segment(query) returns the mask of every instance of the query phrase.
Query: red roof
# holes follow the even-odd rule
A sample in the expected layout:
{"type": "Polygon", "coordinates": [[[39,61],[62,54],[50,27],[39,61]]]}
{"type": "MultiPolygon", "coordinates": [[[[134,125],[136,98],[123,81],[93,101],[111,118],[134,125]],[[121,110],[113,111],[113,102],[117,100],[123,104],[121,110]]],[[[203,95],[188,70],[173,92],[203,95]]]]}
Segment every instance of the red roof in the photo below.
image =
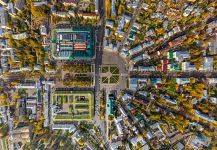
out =
{"type": "Polygon", "coordinates": [[[167,69],[168,61],[169,60],[163,60],[162,63],[162,69],[163,71],[167,71],[168,67],[167,69]]]}

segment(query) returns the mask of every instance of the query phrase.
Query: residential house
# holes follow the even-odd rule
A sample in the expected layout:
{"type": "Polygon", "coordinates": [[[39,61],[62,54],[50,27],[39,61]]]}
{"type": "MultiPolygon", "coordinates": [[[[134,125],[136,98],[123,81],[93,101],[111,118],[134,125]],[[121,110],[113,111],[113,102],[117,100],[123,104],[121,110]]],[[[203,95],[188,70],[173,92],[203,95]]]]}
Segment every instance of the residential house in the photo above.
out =
{"type": "Polygon", "coordinates": [[[124,101],[132,100],[134,97],[131,95],[127,93],[126,93],[120,98],[124,101]]]}
{"type": "MultiPolygon", "coordinates": [[[[168,43],[171,49],[172,48],[179,46],[183,43],[183,41],[187,39],[186,35],[179,37],[172,41],[168,43]]],[[[175,31],[174,32],[175,34],[175,31]]],[[[169,34],[168,35],[169,37],[169,34]]]]}
{"type": "Polygon", "coordinates": [[[195,128],[200,131],[203,131],[204,129],[204,127],[200,124],[197,122],[191,122],[189,123],[191,127],[192,125],[194,129],[195,128]]]}
{"type": "Polygon", "coordinates": [[[197,70],[195,66],[196,65],[194,65],[189,62],[182,62],[182,70],[185,71],[196,71],[197,70]]]}
{"type": "Polygon", "coordinates": [[[147,37],[152,36],[156,36],[155,31],[152,29],[151,29],[147,31],[146,34],[147,37]]]}
{"type": "Polygon", "coordinates": [[[111,28],[115,27],[114,26],[114,21],[108,20],[106,20],[106,25],[104,26],[111,28]]]}
{"type": "Polygon", "coordinates": [[[203,149],[205,146],[207,149],[207,146],[208,148],[211,142],[211,138],[206,136],[202,134],[200,135],[194,135],[191,137],[190,138],[188,141],[188,144],[191,148],[196,149],[203,149]]]}
{"type": "Polygon", "coordinates": [[[81,0],[62,0],[63,5],[68,6],[74,6],[75,7],[78,1],[79,2],[81,0]]]}
{"type": "Polygon", "coordinates": [[[26,7],[26,3],[25,0],[16,0],[15,2],[15,6],[13,6],[17,9],[15,10],[21,11],[26,7]]]}
{"type": "Polygon", "coordinates": [[[134,31],[132,27],[131,30],[129,34],[128,39],[131,41],[135,41],[135,36],[136,38],[135,34],[137,31],[135,33],[135,29],[134,31]]]}
{"type": "Polygon", "coordinates": [[[168,65],[168,60],[161,60],[161,70],[163,71],[167,71],[168,67],[169,63],[168,65]]]}
{"type": "Polygon", "coordinates": [[[9,43],[7,39],[0,39],[0,50],[10,52],[11,56],[15,57],[14,56],[13,50],[9,45],[9,43]]]}
{"type": "Polygon", "coordinates": [[[20,68],[12,68],[14,69],[10,69],[9,72],[14,73],[20,72],[20,68]]]}
{"type": "Polygon", "coordinates": [[[79,131],[78,130],[76,131],[75,132],[72,136],[72,141],[75,145],[81,138],[81,135],[79,131]]]}
{"type": "Polygon", "coordinates": [[[184,85],[190,83],[190,78],[176,78],[176,83],[182,85],[184,85]]]}
{"type": "Polygon", "coordinates": [[[0,27],[2,28],[1,31],[1,36],[4,32],[4,29],[10,29],[10,27],[8,25],[8,14],[4,7],[0,6],[0,27]]]}
{"type": "Polygon", "coordinates": [[[131,55],[135,54],[141,51],[145,48],[152,46],[154,44],[153,41],[148,41],[146,42],[145,42],[141,45],[135,46],[135,47],[130,49],[129,52],[130,56],[131,55]]]}
{"type": "MultiPolygon", "coordinates": [[[[70,10],[69,12],[57,11],[54,10],[53,12],[53,16],[54,15],[65,18],[66,17],[70,17],[70,10]]],[[[74,15],[74,12],[73,13],[74,15]]]]}
{"type": "Polygon", "coordinates": [[[127,49],[126,51],[122,50],[120,54],[121,56],[125,58],[129,56],[129,51],[127,49]]]}
{"type": "Polygon", "coordinates": [[[98,13],[99,9],[99,0],[95,0],[95,13],[98,13]]]}
{"type": "Polygon", "coordinates": [[[144,86],[147,82],[148,81],[147,78],[130,78],[129,81],[130,79],[129,84],[129,89],[133,91],[135,91],[140,88],[144,86]]]}
{"type": "Polygon", "coordinates": [[[209,84],[217,84],[217,78],[207,78],[209,84]]]}
{"type": "Polygon", "coordinates": [[[203,70],[208,71],[212,71],[213,69],[213,57],[204,57],[203,70]]]}
{"type": "Polygon", "coordinates": [[[159,123],[157,122],[153,124],[150,126],[150,130],[146,133],[148,134],[146,135],[149,140],[154,139],[152,138],[156,138],[160,141],[162,141],[166,139],[166,136],[163,131],[159,123]]]}
{"type": "Polygon", "coordinates": [[[73,133],[77,130],[74,124],[63,124],[55,123],[52,125],[52,129],[55,130],[66,130],[70,132],[68,133],[73,133]]]}
{"type": "Polygon", "coordinates": [[[116,5],[116,0],[112,0],[111,3],[111,14],[112,16],[116,16],[116,7],[115,3],[116,5]]]}
{"type": "Polygon", "coordinates": [[[167,102],[175,105],[177,104],[177,101],[173,99],[172,99],[169,97],[161,94],[160,97],[167,102]]]}
{"type": "Polygon", "coordinates": [[[35,83],[36,82],[25,82],[27,83],[23,83],[16,85],[15,86],[16,89],[36,89],[37,87],[35,83]]]}
{"type": "Polygon", "coordinates": [[[185,6],[185,11],[184,9],[183,16],[185,17],[189,16],[192,12],[194,8],[194,6],[190,5],[186,6],[188,7],[185,6]]]}
{"type": "Polygon", "coordinates": [[[154,85],[161,84],[162,83],[162,79],[160,78],[150,78],[150,84],[154,85]]]}
{"type": "Polygon", "coordinates": [[[211,103],[216,104],[217,104],[217,97],[211,97],[209,98],[211,103]]]}
{"type": "Polygon", "coordinates": [[[180,62],[184,60],[185,59],[191,58],[190,57],[189,52],[187,51],[175,51],[173,55],[175,60],[180,62]]]}
{"type": "Polygon", "coordinates": [[[9,2],[7,6],[8,12],[8,14],[12,16],[13,17],[17,16],[16,15],[16,11],[14,7],[14,4],[11,2],[9,2]]]}
{"type": "Polygon", "coordinates": [[[149,6],[148,4],[144,3],[142,5],[142,9],[147,10],[149,6]]]}
{"type": "Polygon", "coordinates": [[[41,65],[37,64],[34,65],[34,70],[41,70],[41,65]]]}
{"type": "Polygon", "coordinates": [[[154,66],[138,66],[138,71],[156,71],[156,67],[154,66]]]}
{"type": "Polygon", "coordinates": [[[41,25],[40,28],[40,34],[46,36],[47,34],[47,29],[45,25],[41,25]]]}
{"type": "Polygon", "coordinates": [[[179,71],[183,68],[181,68],[181,64],[179,63],[171,63],[173,64],[168,64],[167,67],[168,70],[171,71],[179,71]]]}
{"type": "Polygon", "coordinates": [[[213,21],[208,24],[208,28],[213,29],[211,28],[216,28],[217,26],[217,20],[215,20],[213,21]]]}
{"type": "Polygon", "coordinates": [[[105,28],[105,32],[103,33],[105,33],[105,37],[109,37],[110,33],[110,29],[109,28],[105,28]]]}
{"type": "Polygon", "coordinates": [[[181,31],[179,26],[177,26],[172,29],[174,33],[175,34],[181,31]]]}
{"type": "Polygon", "coordinates": [[[22,66],[24,67],[20,67],[20,71],[31,71],[31,68],[27,66],[22,66]]]}
{"type": "Polygon", "coordinates": [[[129,52],[130,55],[132,55],[141,51],[143,48],[141,45],[137,45],[139,46],[135,46],[135,47],[130,49],[129,52]]]}
{"type": "Polygon", "coordinates": [[[7,0],[0,0],[0,4],[4,6],[7,6],[7,0]]]}
{"type": "Polygon", "coordinates": [[[85,13],[83,12],[78,14],[79,16],[84,18],[85,19],[97,19],[98,17],[96,13],[85,13]]]}
{"type": "Polygon", "coordinates": [[[0,107],[0,125],[1,123],[6,124],[7,122],[7,115],[6,108],[4,107],[0,107]]]}
{"type": "Polygon", "coordinates": [[[172,30],[168,32],[168,36],[170,37],[174,35],[174,31],[172,30]]]}
{"type": "Polygon", "coordinates": [[[36,6],[48,5],[48,1],[46,0],[43,0],[39,1],[35,1],[34,0],[33,5],[36,6]]]}
{"type": "Polygon", "coordinates": [[[123,30],[125,23],[129,23],[131,19],[131,16],[129,16],[125,14],[123,15],[122,15],[121,19],[117,28],[117,33],[121,36],[125,35],[124,34],[123,30]]]}
{"type": "Polygon", "coordinates": [[[172,148],[175,150],[185,150],[185,148],[184,144],[183,144],[180,142],[179,142],[172,148]]]}
{"type": "Polygon", "coordinates": [[[133,147],[137,148],[138,144],[140,144],[143,150],[143,147],[147,150],[151,149],[148,147],[150,146],[148,146],[146,141],[140,136],[136,136],[136,137],[130,139],[130,143],[131,143],[133,147]]]}
{"type": "Polygon", "coordinates": [[[154,42],[152,41],[147,41],[143,43],[143,48],[147,48],[153,46],[154,44],[154,42]]]}
{"type": "Polygon", "coordinates": [[[121,115],[123,118],[127,117],[127,113],[125,111],[122,107],[119,107],[120,113],[121,111],[121,115]]]}
{"type": "Polygon", "coordinates": [[[143,96],[147,97],[148,95],[149,94],[145,91],[139,91],[138,93],[143,96]]]}
{"type": "Polygon", "coordinates": [[[12,38],[18,40],[22,40],[28,38],[28,34],[26,32],[22,32],[24,33],[14,34],[13,33],[12,38]]]}
{"type": "Polygon", "coordinates": [[[123,120],[122,116],[120,116],[114,119],[117,131],[119,137],[122,137],[123,135],[123,122],[122,118],[123,120]]]}
{"type": "Polygon", "coordinates": [[[147,54],[141,54],[143,55],[136,56],[136,57],[132,59],[132,61],[134,64],[142,60],[149,59],[150,59],[150,56],[147,54]]]}
{"type": "Polygon", "coordinates": [[[159,19],[159,20],[163,20],[165,16],[164,15],[163,13],[157,12],[156,13],[152,13],[154,14],[150,17],[152,18],[159,19]]]}
{"type": "Polygon", "coordinates": [[[202,119],[203,119],[210,122],[214,122],[215,121],[214,118],[207,115],[197,110],[195,110],[195,115],[202,119]]]}
{"type": "Polygon", "coordinates": [[[134,9],[138,7],[138,4],[139,0],[126,0],[127,6],[129,8],[134,8],[134,9]]]}
{"type": "Polygon", "coordinates": [[[109,145],[111,150],[118,150],[120,146],[121,147],[122,146],[122,142],[120,141],[115,141],[117,142],[113,142],[109,145]]]}
{"type": "Polygon", "coordinates": [[[140,28],[140,24],[139,24],[135,22],[133,25],[131,30],[134,30],[132,31],[137,32],[140,28]]]}

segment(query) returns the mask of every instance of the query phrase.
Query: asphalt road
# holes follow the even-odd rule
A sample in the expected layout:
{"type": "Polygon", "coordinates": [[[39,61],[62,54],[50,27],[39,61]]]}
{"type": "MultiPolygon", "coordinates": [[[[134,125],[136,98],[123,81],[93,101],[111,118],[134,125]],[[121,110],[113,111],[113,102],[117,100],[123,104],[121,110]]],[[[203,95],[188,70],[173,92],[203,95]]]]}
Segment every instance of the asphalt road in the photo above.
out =
{"type": "Polygon", "coordinates": [[[94,121],[96,126],[100,126],[99,127],[101,131],[102,136],[105,138],[106,131],[105,130],[105,124],[106,124],[104,120],[100,120],[99,116],[100,110],[100,75],[100,66],[102,62],[103,44],[104,31],[105,25],[104,5],[104,1],[103,0],[99,0],[99,9],[100,23],[97,29],[96,40],[97,41],[96,44],[95,55],[96,53],[95,64],[95,107],[94,107],[95,109],[94,114],[95,112],[94,121]]]}
{"type": "Polygon", "coordinates": [[[217,76],[217,71],[170,71],[166,72],[158,71],[146,71],[142,72],[136,71],[131,71],[130,75],[132,76],[130,77],[148,77],[146,78],[151,77],[169,77],[167,78],[172,77],[184,77],[182,78],[188,77],[205,78],[216,78],[217,76]]]}

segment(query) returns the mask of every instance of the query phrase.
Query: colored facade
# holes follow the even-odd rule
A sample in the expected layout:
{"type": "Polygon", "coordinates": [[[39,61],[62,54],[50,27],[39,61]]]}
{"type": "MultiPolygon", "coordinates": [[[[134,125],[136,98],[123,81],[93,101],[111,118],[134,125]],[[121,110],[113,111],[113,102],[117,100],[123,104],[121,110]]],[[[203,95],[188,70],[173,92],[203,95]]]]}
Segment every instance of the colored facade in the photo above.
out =
{"type": "Polygon", "coordinates": [[[80,60],[93,59],[95,55],[95,40],[94,29],[91,27],[71,27],[73,28],[69,28],[63,29],[64,28],[58,29],[54,29],[52,32],[52,41],[51,39],[52,45],[51,44],[52,49],[52,54],[54,59],[61,60],[80,60]]]}

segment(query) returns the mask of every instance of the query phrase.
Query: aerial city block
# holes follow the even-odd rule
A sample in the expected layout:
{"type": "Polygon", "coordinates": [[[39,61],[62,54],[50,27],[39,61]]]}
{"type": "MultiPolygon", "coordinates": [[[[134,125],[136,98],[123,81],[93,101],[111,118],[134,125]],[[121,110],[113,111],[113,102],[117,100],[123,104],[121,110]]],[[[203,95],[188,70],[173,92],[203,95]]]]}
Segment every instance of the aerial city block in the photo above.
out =
{"type": "Polygon", "coordinates": [[[217,0],[0,0],[0,150],[217,150],[217,0]]]}

